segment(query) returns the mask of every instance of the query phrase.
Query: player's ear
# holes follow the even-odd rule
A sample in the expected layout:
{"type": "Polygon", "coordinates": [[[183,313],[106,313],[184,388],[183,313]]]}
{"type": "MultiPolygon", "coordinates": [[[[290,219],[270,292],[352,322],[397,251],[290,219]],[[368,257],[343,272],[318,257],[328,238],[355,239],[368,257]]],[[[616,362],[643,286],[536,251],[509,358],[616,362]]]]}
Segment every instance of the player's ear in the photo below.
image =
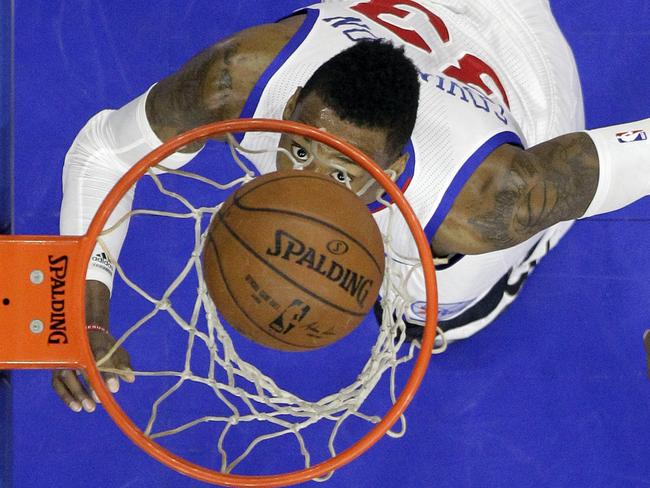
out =
{"type": "Polygon", "coordinates": [[[391,170],[396,174],[395,179],[396,181],[404,171],[409,158],[409,153],[403,153],[386,169],[391,170]]]}
{"type": "Polygon", "coordinates": [[[283,120],[289,120],[291,115],[294,111],[296,107],[298,99],[301,89],[301,87],[297,87],[285,106],[282,116],[283,120]]]}

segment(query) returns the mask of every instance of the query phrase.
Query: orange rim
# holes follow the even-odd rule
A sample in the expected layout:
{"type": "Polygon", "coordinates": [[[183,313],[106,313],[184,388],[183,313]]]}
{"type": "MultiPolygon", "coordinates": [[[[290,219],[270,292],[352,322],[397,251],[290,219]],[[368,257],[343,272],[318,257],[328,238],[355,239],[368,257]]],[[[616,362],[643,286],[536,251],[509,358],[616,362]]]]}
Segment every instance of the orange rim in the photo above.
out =
{"type": "Polygon", "coordinates": [[[428,241],[416,216],[397,185],[364,153],[347,143],[321,130],[296,122],[265,119],[237,119],[209,124],[195,128],[168,141],[141,159],[129,172],[124,175],[103,201],[82,242],[82,258],[89,257],[96,238],[101,232],[111,213],[119,201],[127,192],[150,168],[189,143],[221,134],[256,131],[293,133],[329,145],[359,164],[382,186],[402,213],[416,242],[426,284],[426,324],[419,353],[407,382],[400,395],[381,421],[357,442],[332,458],[305,469],[274,475],[233,475],[214,471],[186,460],[174,454],[148,438],[128,417],[114,399],[102,380],[100,372],[92,360],[87,370],[90,380],[104,407],[114,421],[132,441],[154,458],[173,469],[201,481],[226,486],[249,487],[276,487],[287,486],[311,480],[324,475],[352,461],[366,451],[384,435],[396,422],[412,400],[424,377],[434,345],[437,323],[437,290],[434,265],[428,241]]]}

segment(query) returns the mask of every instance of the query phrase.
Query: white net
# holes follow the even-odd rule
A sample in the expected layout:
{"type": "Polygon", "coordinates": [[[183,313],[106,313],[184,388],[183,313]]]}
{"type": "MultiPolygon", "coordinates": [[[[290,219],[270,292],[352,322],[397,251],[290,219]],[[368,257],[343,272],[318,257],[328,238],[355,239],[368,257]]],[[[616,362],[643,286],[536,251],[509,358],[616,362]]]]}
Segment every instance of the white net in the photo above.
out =
{"type": "MultiPolygon", "coordinates": [[[[398,367],[412,359],[418,343],[405,343],[403,313],[415,299],[407,295],[402,277],[392,271],[395,260],[411,263],[410,272],[418,272],[419,258],[395,255],[390,234],[385,235],[386,270],[381,290],[383,312],[381,323],[364,327],[368,348],[360,353],[354,334],[342,340],[356,353],[346,378],[325,378],[320,385],[305,387],[292,388],[296,376],[310,375],[315,360],[322,370],[323,361],[345,362],[347,356],[335,344],[322,353],[283,353],[254,346],[222,322],[208,293],[202,273],[201,256],[209,223],[230,191],[254,178],[248,160],[258,155],[284,151],[298,169],[309,165],[318,154],[318,147],[312,146],[310,159],[301,162],[276,145],[252,151],[240,146],[231,134],[225,144],[215,143],[212,152],[204,150],[208,170],[198,171],[165,170],[164,174],[147,173],[151,179],[142,202],[136,200],[136,208],[101,235],[105,235],[126,224],[130,230],[119,262],[111,256],[119,276],[111,302],[113,333],[122,333],[108,357],[121,345],[131,353],[136,381],[127,394],[130,398],[117,399],[148,436],[158,442],[194,433],[202,446],[185,449],[172,442],[166,446],[186,453],[197,449],[210,454],[193,459],[228,474],[270,443],[279,442],[285,459],[292,448],[298,455],[294,470],[318,463],[349,446],[351,433],[346,431],[339,447],[340,433],[352,419],[377,424],[398,395],[398,367]],[[367,409],[365,402],[380,384],[383,398],[367,409]],[[214,181],[225,177],[223,157],[228,153],[231,160],[227,182],[214,181]],[[219,159],[219,174],[214,178],[201,175],[215,172],[215,158],[219,159]],[[127,319],[132,326],[124,328],[127,319]]],[[[388,435],[400,438],[406,431],[405,417],[388,435]]],[[[399,210],[385,202],[392,217],[399,218],[399,210]]],[[[252,474],[260,474],[260,461],[253,461],[252,474]]],[[[101,371],[119,372],[102,367],[106,357],[97,361],[101,371]]],[[[442,352],[447,344],[440,343],[434,352],[442,352]]]]}

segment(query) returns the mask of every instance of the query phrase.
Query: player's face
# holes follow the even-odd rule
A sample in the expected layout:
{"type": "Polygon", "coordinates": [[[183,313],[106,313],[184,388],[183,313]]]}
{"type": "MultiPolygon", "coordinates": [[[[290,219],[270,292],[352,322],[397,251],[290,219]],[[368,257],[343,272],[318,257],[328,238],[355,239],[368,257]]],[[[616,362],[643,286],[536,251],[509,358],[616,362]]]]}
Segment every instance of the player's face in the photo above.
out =
{"type": "MultiPolygon", "coordinates": [[[[329,176],[352,190],[366,203],[374,201],[379,187],[369,174],[350,159],[334,149],[324,144],[317,143],[305,137],[289,134],[282,134],[279,146],[287,152],[279,151],[276,164],[278,169],[291,169],[297,165],[304,165],[305,169],[329,176]]],[[[318,96],[309,95],[284,117],[316,127],[340,137],[365,153],[383,168],[395,168],[397,174],[402,172],[404,166],[400,160],[396,161],[386,153],[386,134],[383,130],[361,127],[341,119],[332,109],[325,106],[318,96]]]]}

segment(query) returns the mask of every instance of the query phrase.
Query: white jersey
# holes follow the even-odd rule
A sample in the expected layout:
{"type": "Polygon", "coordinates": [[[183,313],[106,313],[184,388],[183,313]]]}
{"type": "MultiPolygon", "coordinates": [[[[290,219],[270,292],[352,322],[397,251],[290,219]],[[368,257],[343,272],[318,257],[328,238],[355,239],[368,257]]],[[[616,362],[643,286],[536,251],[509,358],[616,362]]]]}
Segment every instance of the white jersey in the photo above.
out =
{"type": "MultiPolygon", "coordinates": [[[[405,150],[409,155],[407,167],[398,182],[430,240],[449,211],[454,200],[472,173],[493,150],[504,143],[526,146],[581,127],[582,104],[573,61],[546,4],[541,0],[516,1],[518,10],[506,0],[462,2],[458,1],[397,0],[357,1],[320,3],[304,9],[307,19],[262,76],[249,97],[241,116],[280,119],[289,98],[327,60],[360,40],[382,38],[403,47],[420,72],[420,103],[414,130],[405,150]],[[568,66],[564,75],[553,72],[555,66],[548,62],[548,40],[542,36],[549,35],[565,59],[555,64],[568,66]],[[534,16],[543,35],[537,37],[521,13],[527,8],[534,16]],[[563,76],[571,86],[564,87],[574,95],[565,100],[556,93],[557,80],[563,76]],[[554,104],[559,104],[563,110],[553,110],[554,104]]],[[[541,236],[536,237],[511,249],[477,256],[464,256],[437,271],[440,319],[447,320],[457,316],[477,302],[506,274],[521,263],[541,236]]],[[[412,306],[407,316],[410,321],[421,322],[424,297],[424,285],[421,273],[414,272],[405,287],[412,298],[412,306]]],[[[410,233],[399,226],[391,228],[391,244],[401,256],[414,259],[417,255],[410,233]]],[[[246,133],[241,144],[250,149],[276,146],[279,136],[267,133],[246,133]]],[[[276,170],[273,153],[251,158],[260,174],[276,170]]],[[[374,216],[381,230],[387,231],[389,210],[374,207],[374,216]]],[[[411,266],[404,264],[399,271],[405,277],[411,266]]]]}

